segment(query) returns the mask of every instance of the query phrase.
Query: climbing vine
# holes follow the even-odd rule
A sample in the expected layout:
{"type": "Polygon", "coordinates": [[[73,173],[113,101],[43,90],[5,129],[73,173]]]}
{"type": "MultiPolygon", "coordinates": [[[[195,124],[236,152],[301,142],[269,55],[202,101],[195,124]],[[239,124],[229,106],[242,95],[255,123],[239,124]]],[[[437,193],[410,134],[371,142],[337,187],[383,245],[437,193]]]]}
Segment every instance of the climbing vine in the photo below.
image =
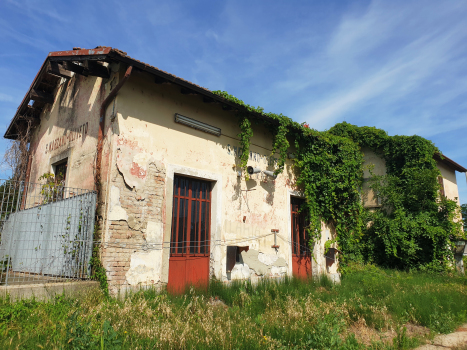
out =
{"type": "Polygon", "coordinates": [[[250,140],[253,135],[253,131],[251,127],[251,121],[246,117],[244,117],[239,124],[241,132],[237,135],[240,139],[240,146],[242,150],[240,157],[240,167],[245,173],[248,181],[248,173],[246,172],[247,164],[249,158],[250,140]]]}
{"type": "Polygon", "coordinates": [[[287,139],[287,135],[289,130],[287,121],[285,118],[281,118],[279,126],[275,129],[277,129],[273,140],[273,148],[271,154],[272,156],[279,150],[279,157],[277,169],[275,169],[274,174],[277,175],[283,172],[283,171],[287,157],[287,153],[290,145],[287,139]]]}
{"type": "Polygon", "coordinates": [[[453,267],[452,243],[455,238],[463,236],[460,222],[456,222],[455,218],[459,212],[458,203],[440,195],[440,185],[438,181],[440,173],[433,155],[440,152],[432,142],[419,136],[389,136],[382,130],[366,127],[362,128],[346,123],[340,123],[330,129],[330,132],[351,139],[360,146],[368,148],[380,155],[386,162],[386,174],[379,176],[373,174],[368,187],[381,199],[382,205],[378,210],[368,211],[364,223],[366,228],[364,238],[360,247],[366,260],[384,266],[408,269],[413,268],[425,270],[445,270],[453,267]]]}
{"type": "Polygon", "coordinates": [[[295,165],[298,169],[297,184],[302,189],[306,199],[305,209],[310,223],[309,229],[310,249],[321,236],[321,222],[334,225],[340,249],[345,252],[345,259],[357,260],[355,248],[362,236],[362,216],[363,208],[360,198],[360,192],[363,174],[363,157],[358,146],[347,138],[334,135],[328,132],[320,132],[305,127],[300,133],[296,133],[295,138],[296,156],[295,165]]]}
{"type": "Polygon", "coordinates": [[[390,136],[383,130],[372,127],[358,127],[345,122],[337,124],[328,131],[320,132],[310,128],[306,123],[301,125],[282,115],[267,113],[260,107],[252,107],[225,92],[217,91],[220,96],[245,107],[252,114],[239,113],[241,131],[239,135],[242,151],[240,166],[245,169],[248,161],[250,140],[253,135],[250,120],[264,123],[273,134],[272,154],[279,152],[279,161],[274,173],[278,174],[283,171],[290,147],[289,140],[294,140],[294,165],[296,169],[296,183],[303,192],[306,202],[302,210],[306,210],[309,220],[308,230],[311,249],[321,236],[321,224],[325,223],[334,226],[339,246],[343,253],[340,259],[342,268],[352,261],[369,262],[393,268],[439,271],[453,268],[452,248],[454,240],[464,235],[461,229],[461,223],[454,220],[460,211],[457,203],[439,195],[440,186],[437,180],[440,174],[433,156],[440,152],[430,141],[418,136],[390,136]],[[364,188],[363,169],[364,161],[362,152],[367,149],[373,151],[385,160],[387,174],[378,176],[373,174],[364,188]],[[381,206],[372,209],[364,208],[362,197],[370,189],[381,201],[381,206]],[[268,121],[255,117],[255,112],[268,117],[268,121]]]}

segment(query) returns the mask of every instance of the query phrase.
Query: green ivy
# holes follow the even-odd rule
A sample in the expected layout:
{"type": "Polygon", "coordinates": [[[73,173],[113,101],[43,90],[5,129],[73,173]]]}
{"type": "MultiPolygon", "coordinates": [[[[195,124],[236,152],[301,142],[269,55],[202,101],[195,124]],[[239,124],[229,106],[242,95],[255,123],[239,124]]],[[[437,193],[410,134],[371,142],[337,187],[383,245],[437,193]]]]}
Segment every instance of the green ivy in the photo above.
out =
{"type": "Polygon", "coordinates": [[[250,120],[246,117],[244,117],[239,124],[241,132],[237,135],[240,139],[240,146],[242,150],[240,157],[240,168],[244,171],[247,181],[248,179],[248,173],[246,170],[249,157],[250,141],[251,137],[253,137],[253,133],[250,120]]]}
{"type": "Polygon", "coordinates": [[[290,145],[287,139],[287,135],[289,130],[287,121],[285,118],[281,118],[279,126],[275,129],[277,129],[273,140],[273,146],[271,154],[272,157],[278,150],[279,152],[279,157],[277,170],[276,168],[273,174],[277,175],[283,172],[284,166],[287,159],[287,155],[290,145]]]}
{"type": "Polygon", "coordinates": [[[382,207],[366,213],[363,223],[365,228],[359,251],[361,257],[368,262],[374,262],[382,266],[403,269],[416,269],[436,271],[453,269],[453,257],[452,250],[453,240],[462,236],[461,223],[454,220],[460,209],[455,201],[440,196],[440,186],[437,179],[440,174],[433,156],[440,152],[432,142],[419,136],[389,136],[383,130],[367,127],[359,127],[346,123],[339,123],[328,131],[350,139],[361,147],[368,147],[385,159],[387,174],[380,176],[372,176],[369,187],[382,201],[382,207]]]}
{"type": "Polygon", "coordinates": [[[341,250],[345,253],[344,257],[355,261],[355,246],[359,241],[362,235],[362,213],[363,209],[360,196],[363,174],[363,157],[358,146],[348,138],[340,137],[328,132],[319,132],[312,129],[304,128],[301,133],[296,133],[295,138],[296,155],[295,165],[298,169],[297,184],[303,191],[306,201],[305,208],[310,221],[309,233],[310,239],[310,249],[314,246],[315,242],[321,238],[321,222],[334,225],[341,250]]]}
{"type": "MultiPolygon", "coordinates": [[[[91,274],[91,279],[99,281],[100,286],[105,295],[109,296],[108,284],[106,270],[103,266],[100,257],[100,252],[98,244],[94,244],[93,248],[92,255],[90,262],[92,275],[91,274]]],[[[96,217],[93,236],[94,242],[100,241],[100,234],[98,222],[98,219],[96,217]]]]}
{"type": "Polygon", "coordinates": [[[273,133],[272,154],[279,152],[280,157],[275,174],[283,171],[290,145],[288,139],[294,139],[295,153],[296,183],[303,192],[306,200],[305,208],[310,223],[308,229],[311,248],[321,236],[321,226],[323,222],[335,227],[338,245],[343,254],[340,258],[341,269],[351,262],[371,262],[393,268],[438,271],[453,269],[452,245],[454,240],[464,235],[460,228],[462,223],[454,221],[459,209],[456,202],[439,196],[440,187],[437,179],[440,174],[433,156],[440,151],[430,141],[418,136],[390,136],[383,130],[372,127],[358,127],[345,122],[337,124],[328,131],[320,132],[310,128],[306,123],[301,125],[282,115],[264,112],[263,108],[251,106],[225,92],[215,91],[219,96],[243,106],[251,115],[243,111],[238,113],[241,131],[239,135],[242,152],[240,167],[246,168],[249,155],[250,140],[253,135],[250,119],[264,123],[273,133]],[[371,177],[370,188],[382,201],[382,207],[371,210],[363,208],[363,147],[369,148],[386,161],[387,175],[371,177]],[[258,118],[257,113],[270,118],[270,123],[258,118]]]}

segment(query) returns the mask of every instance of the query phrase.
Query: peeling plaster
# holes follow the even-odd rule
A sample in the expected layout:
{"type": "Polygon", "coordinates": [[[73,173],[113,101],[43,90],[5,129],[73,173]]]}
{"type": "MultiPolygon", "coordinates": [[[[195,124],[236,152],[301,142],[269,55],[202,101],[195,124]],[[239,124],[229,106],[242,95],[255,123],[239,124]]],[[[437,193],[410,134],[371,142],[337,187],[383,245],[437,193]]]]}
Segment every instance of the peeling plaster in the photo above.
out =
{"type": "Polygon", "coordinates": [[[287,264],[284,258],[279,257],[276,255],[266,254],[258,251],[254,249],[250,249],[247,251],[243,251],[241,255],[244,267],[240,267],[241,273],[245,275],[244,269],[246,265],[253,273],[259,276],[263,276],[280,275],[287,273],[287,264]]]}
{"type": "Polygon", "coordinates": [[[263,253],[259,253],[258,256],[258,260],[264,264],[270,266],[268,265],[272,265],[279,257],[275,255],[267,255],[263,253]]]}
{"type": "Polygon", "coordinates": [[[128,220],[128,216],[125,210],[121,207],[120,200],[120,190],[117,186],[113,186],[111,187],[110,196],[110,209],[109,213],[108,220],[114,221],[123,220],[127,221],[128,220]]]}
{"type": "Polygon", "coordinates": [[[231,272],[230,279],[234,280],[237,279],[249,279],[251,275],[251,273],[250,269],[248,265],[244,263],[245,264],[236,264],[232,270],[231,272]]]}
{"type": "Polygon", "coordinates": [[[148,221],[147,223],[146,234],[145,238],[148,243],[161,243],[163,240],[163,224],[162,222],[158,222],[148,221]]]}
{"type": "Polygon", "coordinates": [[[148,252],[141,252],[135,253],[131,255],[130,268],[126,274],[126,278],[127,282],[131,285],[144,284],[154,284],[160,282],[161,278],[162,254],[162,250],[155,250],[148,252]]]}
{"type": "Polygon", "coordinates": [[[125,183],[131,188],[136,190],[140,196],[141,200],[145,198],[144,191],[143,191],[147,176],[149,167],[152,163],[160,172],[163,167],[161,162],[154,159],[152,155],[137,147],[137,142],[129,143],[122,141],[117,149],[117,161],[116,161],[118,170],[122,173],[125,183]]]}

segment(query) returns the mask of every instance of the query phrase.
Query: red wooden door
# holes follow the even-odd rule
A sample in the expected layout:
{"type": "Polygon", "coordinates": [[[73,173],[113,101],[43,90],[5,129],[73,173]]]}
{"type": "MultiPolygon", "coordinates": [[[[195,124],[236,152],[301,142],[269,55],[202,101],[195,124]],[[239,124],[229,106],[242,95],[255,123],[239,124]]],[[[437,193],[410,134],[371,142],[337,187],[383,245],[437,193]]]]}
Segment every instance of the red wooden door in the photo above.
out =
{"type": "Polygon", "coordinates": [[[306,278],[311,275],[311,254],[308,244],[308,234],[306,228],[306,215],[304,211],[300,212],[300,208],[304,202],[303,199],[292,197],[291,200],[291,215],[292,235],[291,239],[292,245],[292,267],[293,275],[300,278],[306,278]]]}
{"type": "Polygon", "coordinates": [[[210,228],[211,186],[209,182],[179,176],[175,176],[174,184],[172,226],[170,250],[168,290],[172,293],[183,293],[188,286],[193,285],[199,287],[207,286],[209,279],[210,228]]]}

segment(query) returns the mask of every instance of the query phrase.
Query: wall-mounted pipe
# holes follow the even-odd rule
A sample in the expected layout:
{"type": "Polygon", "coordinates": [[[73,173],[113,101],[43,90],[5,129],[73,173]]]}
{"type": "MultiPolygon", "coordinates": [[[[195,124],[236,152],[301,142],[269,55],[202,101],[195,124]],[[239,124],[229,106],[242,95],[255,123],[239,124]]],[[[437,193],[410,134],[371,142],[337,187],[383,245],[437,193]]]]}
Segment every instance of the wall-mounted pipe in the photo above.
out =
{"type": "Polygon", "coordinates": [[[129,66],[126,71],[124,76],[114,89],[110,92],[101,105],[100,114],[99,126],[97,147],[96,164],[95,175],[94,182],[95,190],[99,191],[101,183],[101,173],[102,155],[104,135],[105,119],[105,115],[106,109],[112,100],[117,94],[122,87],[129,78],[133,70],[133,66],[129,66]]]}

